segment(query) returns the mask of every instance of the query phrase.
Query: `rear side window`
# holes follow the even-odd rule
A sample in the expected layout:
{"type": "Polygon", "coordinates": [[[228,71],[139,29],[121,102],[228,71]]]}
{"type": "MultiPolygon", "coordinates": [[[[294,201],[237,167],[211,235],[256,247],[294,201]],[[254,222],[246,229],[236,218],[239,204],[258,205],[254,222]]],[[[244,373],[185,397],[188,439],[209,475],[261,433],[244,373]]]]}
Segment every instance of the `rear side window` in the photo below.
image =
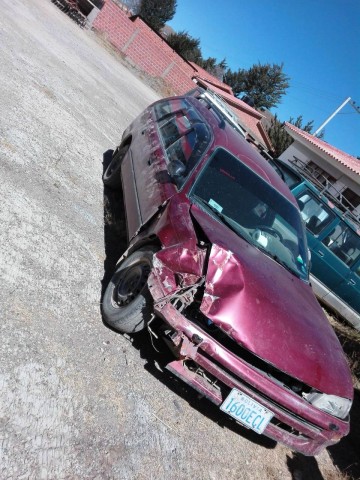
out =
{"type": "Polygon", "coordinates": [[[192,154],[194,153],[194,149],[196,145],[197,137],[197,133],[195,129],[192,129],[186,133],[179,138],[167,148],[167,156],[169,161],[177,159],[181,160],[184,165],[187,165],[190,159],[192,154]]]}
{"type": "Polygon", "coordinates": [[[333,231],[322,240],[322,243],[328,247],[336,256],[346,264],[350,265],[354,264],[359,257],[360,253],[360,237],[343,222],[340,222],[333,230],[333,231]]]}
{"type": "Polygon", "coordinates": [[[173,144],[177,141],[191,129],[191,124],[188,118],[182,112],[178,112],[170,117],[166,117],[163,121],[159,122],[159,128],[160,132],[165,148],[167,148],[173,144]]]}
{"type": "Polygon", "coordinates": [[[186,168],[182,181],[177,182],[177,186],[181,187],[188,175],[200,159],[206,150],[210,142],[211,137],[210,132],[199,113],[193,108],[191,104],[182,99],[172,99],[161,103],[155,106],[155,115],[157,119],[160,138],[163,144],[166,156],[167,162],[177,160],[183,163],[186,168]]]}
{"type": "Polygon", "coordinates": [[[297,200],[301,213],[303,219],[308,230],[315,235],[319,235],[319,234],[335,217],[335,216],[330,209],[326,208],[324,204],[319,200],[307,189],[306,193],[302,193],[297,196],[297,200]]]}
{"type": "Polygon", "coordinates": [[[186,110],[189,106],[187,102],[183,99],[179,98],[175,98],[171,100],[162,101],[156,104],[154,108],[155,114],[157,121],[160,121],[164,119],[168,116],[171,116],[178,111],[180,112],[186,110]]]}

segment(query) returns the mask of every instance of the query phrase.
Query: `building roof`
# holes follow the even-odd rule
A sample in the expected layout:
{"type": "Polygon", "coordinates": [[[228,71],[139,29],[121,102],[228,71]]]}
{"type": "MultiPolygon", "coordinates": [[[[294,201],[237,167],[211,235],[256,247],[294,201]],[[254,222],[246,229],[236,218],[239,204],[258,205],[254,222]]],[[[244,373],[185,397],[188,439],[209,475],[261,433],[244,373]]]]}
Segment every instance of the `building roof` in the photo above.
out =
{"type": "Polygon", "coordinates": [[[272,149],[273,147],[270,139],[267,133],[266,128],[262,125],[261,121],[264,115],[233,95],[226,92],[220,88],[216,87],[210,82],[204,78],[196,77],[196,80],[199,85],[210,89],[223,98],[239,119],[240,123],[248,133],[253,138],[266,149],[272,149]]]}
{"type": "Polygon", "coordinates": [[[324,153],[333,158],[354,172],[360,175],[360,160],[348,154],[318,138],[313,135],[298,128],[291,124],[292,123],[285,122],[286,129],[290,135],[296,138],[293,134],[298,136],[307,141],[314,146],[324,153]]]}
{"type": "Polygon", "coordinates": [[[208,72],[204,69],[195,63],[193,62],[188,62],[191,64],[195,71],[194,72],[194,78],[200,78],[206,81],[214,87],[218,88],[223,91],[227,92],[228,94],[233,95],[233,93],[231,87],[223,82],[213,75],[208,72]]]}

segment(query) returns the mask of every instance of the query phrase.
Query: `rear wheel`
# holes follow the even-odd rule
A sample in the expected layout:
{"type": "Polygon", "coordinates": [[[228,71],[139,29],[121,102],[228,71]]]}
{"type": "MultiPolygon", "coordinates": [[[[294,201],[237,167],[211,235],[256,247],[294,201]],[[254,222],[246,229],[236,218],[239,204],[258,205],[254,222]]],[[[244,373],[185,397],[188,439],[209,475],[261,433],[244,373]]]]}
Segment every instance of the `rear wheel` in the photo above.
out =
{"type": "Polygon", "coordinates": [[[114,152],[112,159],[110,163],[106,169],[103,175],[103,181],[104,185],[114,189],[120,188],[121,184],[121,179],[120,174],[122,161],[130,146],[131,145],[127,144],[122,146],[114,152]]]}
{"type": "Polygon", "coordinates": [[[142,330],[150,319],[152,312],[152,298],[147,286],[147,282],[152,266],[152,261],[153,255],[156,251],[155,247],[151,247],[147,246],[133,252],[117,266],[117,270],[110,281],[107,287],[103,298],[102,311],[104,321],[116,330],[123,333],[133,333],[142,330]]]}

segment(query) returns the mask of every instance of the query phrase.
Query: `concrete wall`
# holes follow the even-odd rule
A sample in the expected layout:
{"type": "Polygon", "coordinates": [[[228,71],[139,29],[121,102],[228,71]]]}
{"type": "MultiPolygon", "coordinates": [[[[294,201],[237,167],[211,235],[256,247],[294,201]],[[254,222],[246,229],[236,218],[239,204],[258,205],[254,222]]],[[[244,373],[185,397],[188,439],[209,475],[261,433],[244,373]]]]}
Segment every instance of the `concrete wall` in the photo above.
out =
{"type": "Polygon", "coordinates": [[[92,23],[92,27],[99,32],[104,33],[108,41],[109,41],[134,64],[142,70],[154,77],[163,79],[175,94],[181,94],[193,88],[194,84],[192,78],[196,73],[195,69],[181,57],[158,35],[139,17],[129,18],[128,13],[111,0],[106,0],[104,5],[92,23]]]}

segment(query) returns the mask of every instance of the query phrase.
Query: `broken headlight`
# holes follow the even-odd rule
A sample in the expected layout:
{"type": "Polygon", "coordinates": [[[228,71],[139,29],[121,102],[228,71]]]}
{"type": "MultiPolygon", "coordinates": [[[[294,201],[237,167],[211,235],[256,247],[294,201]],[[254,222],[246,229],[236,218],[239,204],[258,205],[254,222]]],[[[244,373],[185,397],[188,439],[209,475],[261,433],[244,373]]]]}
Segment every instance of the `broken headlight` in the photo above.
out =
{"type": "Polygon", "coordinates": [[[303,394],[304,398],[315,407],[323,411],[341,419],[345,419],[348,415],[352,404],[351,400],[333,395],[323,394],[321,393],[311,392],[307,394],[303,394]]]}

